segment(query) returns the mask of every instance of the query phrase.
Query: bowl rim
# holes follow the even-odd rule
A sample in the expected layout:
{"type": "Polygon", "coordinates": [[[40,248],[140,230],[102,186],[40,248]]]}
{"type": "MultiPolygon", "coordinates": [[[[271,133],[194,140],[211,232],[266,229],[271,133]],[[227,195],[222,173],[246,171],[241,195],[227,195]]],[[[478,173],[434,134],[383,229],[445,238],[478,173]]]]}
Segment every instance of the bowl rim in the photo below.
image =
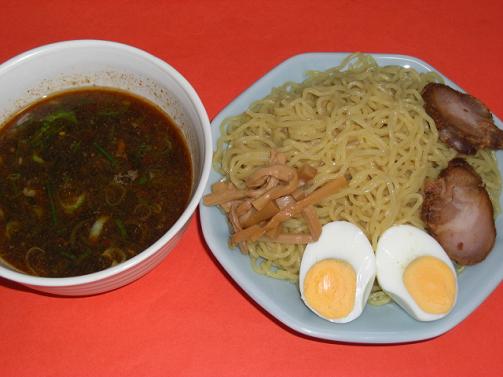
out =
{"type": "Polygon", "coordinates": [[[69,277],[39,277],[12,270],[0,265],[0,277],[26,285],[45,287],[65,287],[81,285],[101,281],[117,275],[137,265],[150,258],[178,234],[193,215],[201,199],[211,170],[212,152],[212,139],[210,121],[206,110],[198,94],[186,78],[167,62],[141,49],[123,43],[111,41],[94,39],[80,39],[52,43],[33,48],[9,59],[0,65],[0,76],[5,74],[21,62],[60,51],[84,48],[104,47],[119,50],[139,57],[153,64],[163,70],[175,80],[188,96],[199,118],[203,132],[204,142],[203,164],[199,180],[191,199],[177,221],[154,243],[135,256],[115,266],[96,272],[84,275],[69,277]]]}

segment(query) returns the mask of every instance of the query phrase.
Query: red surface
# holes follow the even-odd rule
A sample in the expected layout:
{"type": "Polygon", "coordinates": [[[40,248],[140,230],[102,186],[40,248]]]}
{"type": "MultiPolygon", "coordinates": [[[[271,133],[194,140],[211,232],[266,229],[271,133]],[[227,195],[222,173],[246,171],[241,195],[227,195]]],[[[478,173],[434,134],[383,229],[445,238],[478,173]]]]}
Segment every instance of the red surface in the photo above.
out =
{"type": "MultiPolygon", "coordinates": [[[[474,313],[450,332],[432,340],[404,345],[376,346],[349,345],[306,338],[287,329],[261,310],[224,274],[203,241],[199,221],[196,215],[178,246],[157,269],[133,284],[110,293],[87,298],[58,298],[35,293],[0,278],[0,376],[251,376],[361,376],[410,376],[441,375],[445,376],[502,375],[503,367],[503,285],[499,287],[474,313]]],[[[238,94],[275,65],[294,54],[311,51],[353,51],[401,53],[416,56],[430,63],[461,86],[482,99],[502,118],[501,88],[503,83],[503,2],[496,0],[447,2],[424,0],[366,2],[362,1],[256,1],[250,2],[204,1],[50,1],[37,1],[2,1],[0,8],[0,62],[38,45],[62,40],[88,38],[115,40],[142,48],[166,60],[186,76],[199,93],[211,118],[238,94]]]]}

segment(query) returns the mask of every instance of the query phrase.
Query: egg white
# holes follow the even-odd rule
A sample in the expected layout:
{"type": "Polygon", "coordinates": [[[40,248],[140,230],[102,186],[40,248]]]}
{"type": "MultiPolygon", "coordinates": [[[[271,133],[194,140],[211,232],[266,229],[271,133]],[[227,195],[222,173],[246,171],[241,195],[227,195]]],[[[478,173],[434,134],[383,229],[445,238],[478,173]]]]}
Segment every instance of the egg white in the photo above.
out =
{"type": "Polygon", "coordinates": [[[318,241],[308,244],[304,252],[300,267],[299,278],[299,287],[302,299],[309,308],[319,316],[332,322],[341,323],[345,323],[353,320],[360,316],[366,304],[372,288],[376,274],[375,256],[371,245],[368,239],[363,232],[358,227],[351,223],[344,221],[334,221],[323,226],[321,235],[318,241]],[[337,259],[345,261],[352,266],[356,274],[356,287],[355,300],[353,309],[346,317],[335,319],[325,318],[308,305],[304,296],[304,282],[306,274],[313,265],[320,261],[327,259],[337,259]]]}
{"type": "Polygon", "coordinates": [[[437,314],[433,314],[423,311],[409,293],[403,281],[403,274],[408,264],[417,258],[423,256],[430,256],[438,258],[446,264],[454,274],[456,282],[456,302],[458,289],[456,272],[452,262],[441,246],[434,238],[424,231],[411,225],[398,225],[390,228],[383,233],[378,242],[376,253],[377,278],[380,286],[392,299],[414,318],[420,321],[431,321],[439,319],[447,315],[449,313],[437,314]]]}

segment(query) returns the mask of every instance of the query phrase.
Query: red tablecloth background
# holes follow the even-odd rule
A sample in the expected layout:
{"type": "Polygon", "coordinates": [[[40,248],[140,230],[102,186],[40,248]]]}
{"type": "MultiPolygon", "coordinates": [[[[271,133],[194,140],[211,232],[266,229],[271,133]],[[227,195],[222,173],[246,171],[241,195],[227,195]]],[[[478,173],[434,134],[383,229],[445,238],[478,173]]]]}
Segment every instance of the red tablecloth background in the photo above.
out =
{"type": "MultiPolygon", "coordinates": [[[[503,375],[503,286],[499,287],[474,313],[451,331],[435,339],[411,344],[382,346],[352,345],[310,339],[293,332],[269,316],[242,292],[221,269],[203,240],[197,213],[182,240],[161,265],[142,279],[113,292],[86,298],[61,298],[35,293],[0,278],[0,376],[362,376],[444,376],[503,375]]],[[[295,54],[312,51],[367,52],[386,52],[412,55],[427,61],[462,87],[480,98],[499,116],[503,117],[503,1],[439,1],[423,0],[375,1],[240,1],[79,1],[25,1],[0,2],[0,62],[37,45],[63,40],[89,38],[119,41],[147,50],[174,66],[195,86],[212,118],[237,95],[274,66],[295,54]]]]}

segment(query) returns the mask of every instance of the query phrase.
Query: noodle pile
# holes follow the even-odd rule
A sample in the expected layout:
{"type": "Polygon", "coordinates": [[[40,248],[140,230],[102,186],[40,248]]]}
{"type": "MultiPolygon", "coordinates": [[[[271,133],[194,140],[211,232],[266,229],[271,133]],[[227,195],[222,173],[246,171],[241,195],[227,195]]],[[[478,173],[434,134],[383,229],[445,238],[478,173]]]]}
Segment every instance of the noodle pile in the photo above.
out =
{"type": "MultiPolygon", "coordinates": [[[[272,150],[287,156],[287,165],[297,168],[307,164],[318,170],[307,191],[314,191],[327,182],[343,176],[348,179],[349,185],[314,206],[322,224],[337,220],[346,220],[363,229],[375,249],[380,234],[393,225],[407,223],[424,229],[420,216],[422,200],[421,192],[425,179],[436,178],[440,170],[446,167],[449,160],[456,156],[456,152],[440,142],[434,122],[424,111],[420,92],[428,82],[442,82],[436,73],[423,73],[397,66],[379,66],[371,56],[360,54],[349,55],[339,66],[323,72],[313,71],[307,73],[307,79],[301,83],[289,82],[275,89],[266,97],[253,103],[243,114],[228,118],[221,124],[221,134],[214,157],[214,168],[239,189],[245,188],[245,179],[257,169],[268,165],[272,150]]],[[[305,245],[288,245],[271,242],[247,242],[247,247],[254,268],[258,273],[295,282],[298,278],[299,267],[305,245]]],[[[500,179],[494,152],[480,151],[466,159],[482,177],[497,214],[500,185],[500,179]]],[[[306,224],[302,218],[292,218],[283,223],[283,231],[289,233],[307,233],[306,224]]],[[[383,296],[378,291],[375,297],[383,296]]]]}

